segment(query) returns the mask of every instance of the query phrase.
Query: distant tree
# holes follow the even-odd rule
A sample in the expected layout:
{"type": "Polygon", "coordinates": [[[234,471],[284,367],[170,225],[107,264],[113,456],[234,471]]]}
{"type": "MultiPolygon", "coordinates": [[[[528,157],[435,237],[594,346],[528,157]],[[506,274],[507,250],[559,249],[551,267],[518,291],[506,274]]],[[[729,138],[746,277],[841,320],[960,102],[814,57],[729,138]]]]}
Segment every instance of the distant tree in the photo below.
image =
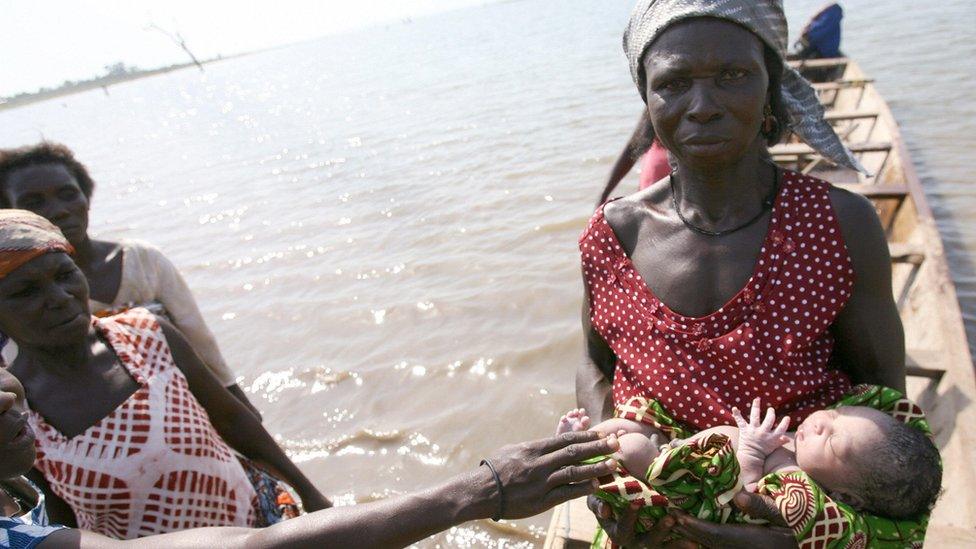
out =
{"type": "Polygon", "coordinates": [[[106,71],[106,76],[120,76],[125,75],[130,71],[122,61],[109,65],[107,65],[104,67],[106,71]]]}
{"type": "Polygon", "coordinates": [[[158,31],[166,36],[183,50],[190,58],[193,64],[195,64],[201,72],[204,72],[204,67],[190,49],[186,43],[186,41],[178,31],[170,32],[152,23],[146,26],[146,30],[154,30],[158,31]]]}

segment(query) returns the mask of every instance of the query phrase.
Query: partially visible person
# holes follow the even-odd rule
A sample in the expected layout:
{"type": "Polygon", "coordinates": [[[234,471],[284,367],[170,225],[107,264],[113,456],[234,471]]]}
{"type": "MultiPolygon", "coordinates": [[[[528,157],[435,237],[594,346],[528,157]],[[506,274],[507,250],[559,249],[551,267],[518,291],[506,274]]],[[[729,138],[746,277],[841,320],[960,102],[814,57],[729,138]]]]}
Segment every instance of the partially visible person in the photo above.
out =
{"type": "Polygon", "coordinates": [[[48,522],[44,494],[22,475],[31,469],[35,458],[34,435],[27,419],[24,389],[15,376],[0,367],[0,549],[69,549],[161,548],[240,549],[249,548],[276,549],[338,547],[377,548],[402,547],[464,522],[486,518],[515,519],[536,515],[562,502],[594,492],[596,478],[611,471],[607,462],[578,466],[577,461],[617,451],[616,437],[578,431],[546,439],[503,447],[476,469],[455,476],[428,489],[367,504],[326,509],[261,529],[226,527],[199,528],[127,541],[115,540],[90,531],[67,528],[48,522]]]}
{"type": "MultiPolygon", "coordinates": [[[[188,286],[174,265],[156,247],[140,241],[124,239],[120,241],[92,239],[88,234],[89,210],[95,184],[87,170],[64,145],[46,142],[35,145],[0,151],[0,207],[29,210],[48,219],[58,227],[74,248],[74,261],[87,278],[90,288],[90,307],[95,316],[106,316],[134,306],[146,306],[166,316],[184,334],[203,361],[225,387],[254,412],[258,413],[236,381],[236,377],[221,354],[214,336],[207,326],[188,286]]],[[[14,346],[8,346],[3,355],[9,364],[17,354],[14,346]]]]}
{"type": "Polygon", "coordinates": [[[841,57],[842,55],[840,48],[841,40],[841,21],[843,17],[843,8],[837,3],[829,3],[813,16],[801,32],[800,37],[794,45],[796,56],[800,59],[811,59],[841,57]]]}
{"type": "Polygon", "coordinates": [[[671,169],[667,151],[656,138],[646,110],[642,110],[638,124],[626,145],[614,165],[599,199],[598,205],[607,201],[620,182],[630,171],[639,159],[641,160],[639,190],[643,190],[670,173],[671,169]]]}
{"type": "Polygon", "coordinates": [[[24,417],[36,436],[37,460],[29,477],[44,493],[52,520],[65,525],[78,526],[116,538],[128,539],[200,526],[262,526],[288,517],[294,511],[280,506],[287,493],[275,479],[291,484],[308,511],[332,506],[279,447],[254,414],[226,390],[201,361],[180,331],[167,321],[140,307],[103,319],[90,316],[87,279],[70,258],[71,245],[54,225],[36,214],[22,210],[0,210],[0,329],[16,342],[20,352],[8,369],[21,380],[31,407],[24,417]]]}

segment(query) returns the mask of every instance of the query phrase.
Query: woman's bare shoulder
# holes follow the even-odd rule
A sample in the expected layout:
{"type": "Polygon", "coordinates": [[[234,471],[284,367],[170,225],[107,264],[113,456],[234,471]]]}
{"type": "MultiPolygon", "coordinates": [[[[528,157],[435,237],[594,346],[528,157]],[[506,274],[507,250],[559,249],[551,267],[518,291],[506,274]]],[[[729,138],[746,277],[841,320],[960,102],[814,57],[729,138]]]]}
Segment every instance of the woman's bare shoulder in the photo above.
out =
{"type": "Polygon", "coordinates": [[[864,196],[839,187],[830,185],[829,197],[836,216],[844,230],[870,229],[873,225],[881,225],[872,202],[864,196]]]}
{"type": "Polygon", "coordinates": [[[647,219],[648,209],[661,206],[662,201],[666,201],[669,195],[667,186],[659,182],[647,188],[626,196],[619,198],[607,203],[604,207],[604,218],[617,235],[632,234],[637,234],[641,223],[647,219]]]}
{"type": "Polygon", "coordinates": [[[884,230],[874,205],[870,200],[863,196],[845,189],[831,186],[829,196],[847,248],[856,269],[869,266],[873,270],[874,266],[888,264],[888,248],[884,230]]]}

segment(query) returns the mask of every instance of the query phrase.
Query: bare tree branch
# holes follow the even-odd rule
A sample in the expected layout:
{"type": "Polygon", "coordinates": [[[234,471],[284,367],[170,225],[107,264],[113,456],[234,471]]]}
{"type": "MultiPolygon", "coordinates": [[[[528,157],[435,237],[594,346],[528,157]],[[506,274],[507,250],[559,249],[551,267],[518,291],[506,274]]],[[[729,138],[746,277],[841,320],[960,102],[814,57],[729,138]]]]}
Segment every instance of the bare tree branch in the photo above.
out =
{"type": "Polygon", "coordinates": [[[151,22],[145,29],[148,30],[155,30],[160,32],[166,36],[172,41],[185,51],[195,65],[196,65],[202,73],[205,70],[202,64],[188,47],[185,40],[179,32],[170,32],[151,22]]]}

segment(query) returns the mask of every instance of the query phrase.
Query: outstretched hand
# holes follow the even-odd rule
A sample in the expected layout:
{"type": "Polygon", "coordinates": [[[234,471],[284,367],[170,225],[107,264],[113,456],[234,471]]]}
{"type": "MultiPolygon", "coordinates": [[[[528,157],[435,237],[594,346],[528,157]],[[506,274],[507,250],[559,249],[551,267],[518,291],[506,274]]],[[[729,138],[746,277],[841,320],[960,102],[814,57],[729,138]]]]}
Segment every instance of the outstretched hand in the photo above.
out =
{"type": "Polygon", "coordinates": [[[494,466],[503,485],[504,518],[515,519],[536,515],[568,500],[591,494],[599,486],[595,478],[610,474],[618,465],[611,459],[592,464],[580,464],[585,459],[611,454],[620,448],[615,435],[605,436],[588,430],[564,433],[551,438],[505,446],[489,458],[494,466]]]}

